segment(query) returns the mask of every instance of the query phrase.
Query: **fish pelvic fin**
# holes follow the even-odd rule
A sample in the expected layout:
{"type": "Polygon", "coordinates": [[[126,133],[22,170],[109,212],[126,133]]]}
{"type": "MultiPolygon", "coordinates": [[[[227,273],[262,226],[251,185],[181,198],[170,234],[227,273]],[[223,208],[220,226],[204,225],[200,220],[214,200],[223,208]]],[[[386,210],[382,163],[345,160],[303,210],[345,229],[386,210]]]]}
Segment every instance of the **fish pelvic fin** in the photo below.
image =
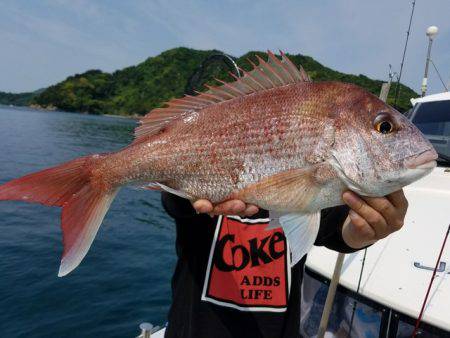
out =
{"type": "Polygon", "coordinates": [[[282,215],[275,212],[270,212],[270,218],[271,220],[268,226],[268,229],[272,229],[282,227],[290,249],[291,255],[291,265],[293,266],[306,254],[307,254],[312,247],[316,239],[320,225],[320,212],[306,214],[298,213],[291,213],[282,215]]]}
{"type": "Polygon", "coordinates": [[[150,136],[162,132],[170,124],[174,121],[184,118],[190,120],[196,118],[195,113],[204,108],[221,102],[248,95],[257,92],[300,82],[311,82],[310,78],[301,66],[297,67],[284,53],[280,51],[280,57],[275,56],[271,51],[267,51],[267,61],[256,55],[257,64],[250,60],[248,60],[253,69],[246,71],[240,68],[241,77],[231,74],[235,78],[235,82],[227,82],[216,80],[221,84],[218,86],[205,85],[208,91],[202,92],[197,92],[197,96],[187,95],[181,98],[175,98],[165,103],[166,107],[153,109],[140,120],[140,124],[135,130],[135,139],[134,144],[143,142],[150,136]]]}
{"type": "Polygon", "coordinates": [[[52,206],[62,207],[61,224],[63,235],[63,243],[64,247],[58,276],[65,276],[79,265],[87,253],[95,237],[105,215],[118,191],[118,188],[107,188],[105,184],[93,175],[93,170],[98,159],[95,155],[77,159],[52,168],[47,169],[18,178],[0,186],[0,200],[16,200],[52,206]]]}

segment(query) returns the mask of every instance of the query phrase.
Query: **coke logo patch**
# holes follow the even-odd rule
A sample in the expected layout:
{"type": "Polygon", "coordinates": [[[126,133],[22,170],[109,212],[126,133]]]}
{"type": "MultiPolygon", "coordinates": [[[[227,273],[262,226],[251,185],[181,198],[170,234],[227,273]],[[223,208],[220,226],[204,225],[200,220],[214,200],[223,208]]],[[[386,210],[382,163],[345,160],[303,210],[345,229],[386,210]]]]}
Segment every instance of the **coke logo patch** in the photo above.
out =
{"type": "Polygon", "coordinates": [[[202,300],[244,311],[271,311],[281,312],[286,310],[290,284],[290,266],[288,250],[285,237],[281,228],[272,230],[265,230],[268,224],[269,219],[251,220],[242,219],[237,216],[219,217],[211,249],[202,296],[202,300]]]}
{"type": "Polygon", "coordinates": [[[284,234],[280,231],[260,239],[257,237],[249,239],[247,243],[234,245],[235,239],[235,234],[226,234],[217,242],[214,254],[214,263],[219,270],[224,271],[239,271],[248,267],[249,264],[252,267],[258,266],[262,264],[267,264],[284,256],[286,249],[284,244],[285,240],[284,234]],[[279,245],[277,250],[277,243],[284,243],[279,245]]]}

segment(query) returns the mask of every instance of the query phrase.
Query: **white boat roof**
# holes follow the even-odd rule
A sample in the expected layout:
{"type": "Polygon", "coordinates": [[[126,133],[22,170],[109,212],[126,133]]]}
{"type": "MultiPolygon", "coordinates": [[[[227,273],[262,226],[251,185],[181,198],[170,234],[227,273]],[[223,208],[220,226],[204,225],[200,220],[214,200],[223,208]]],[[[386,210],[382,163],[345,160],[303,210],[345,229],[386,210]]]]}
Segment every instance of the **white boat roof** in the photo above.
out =
{"type": "MultiPolygon", "coordinates": [[[[368,248],[361,284],[360,294],[401,313],[417,318],[432,275],[432,271],[418,268],[414,266],[414,261],[428,267],[434,268],[441,247],[450,221],[450,170],[442,167],[436,167],[431,174],[405,188],[405,193],[409,202],[409,207],[403,229],[380,241],[368,248]]],[[[443,329],[450,330],[450,238],[442,255],[441,261],[446,263],[445,271],[436,275],[425,312],[423,321],[443,329]]],[[[314,271],[330,279],[332,275],[337,257],[337,253],[322,247],[314,247],[308,255],[307,266],[314,271]]],[[[356,291],[362,263],[363,250],[345,256],[340,284],[352,291],[356,291]]]]}
{"type": "Polygon", "coordinates": [[[450,92],[446,91],[448,92],[444,92],[436,94],[429,95],[424,97],[414,98],[410,99],[411,103],[413,106],[417,103],[428,102],[437,101],[450,100],[450,92]]]}

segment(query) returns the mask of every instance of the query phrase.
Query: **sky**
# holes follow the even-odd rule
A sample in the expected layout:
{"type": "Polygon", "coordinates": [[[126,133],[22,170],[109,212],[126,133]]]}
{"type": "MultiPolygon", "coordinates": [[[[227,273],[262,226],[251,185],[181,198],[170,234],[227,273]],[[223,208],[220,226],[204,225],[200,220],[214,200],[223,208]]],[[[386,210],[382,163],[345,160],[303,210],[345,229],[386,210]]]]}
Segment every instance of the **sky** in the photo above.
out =
{"type": "MultiPolygon", "coordinates": [[[[250,50],[282,50],[289,53],[299,53],[311,56],[326,66],[347,73],[362,74],[386,81],[390,63],[398,73],[404,45],[412,1],[408,0],[305,0],[287,1],[261,0],[257,1],[223,0],[218,1],[160,0],[103,0],[60,0],[46,1],[0,0],[0,91],[18,92],[31,91],[57,83],[70,75],[92,69],[99,69],[109,72],[139,63],[168,49],[181,46],[203,49],[218,49],[235,56],[239,56],[250,50]]],[[[424,33],[429,25],[439,26],[439,32],[433,44],[432,57],[447,85],[450,80],[450,0],[417,0],[402,81],[419,92],[424,69],[428,39],[424,33]]],[[[443,88],[432,66],[430,66],[429,93],[440,92],[443,88]]]]}

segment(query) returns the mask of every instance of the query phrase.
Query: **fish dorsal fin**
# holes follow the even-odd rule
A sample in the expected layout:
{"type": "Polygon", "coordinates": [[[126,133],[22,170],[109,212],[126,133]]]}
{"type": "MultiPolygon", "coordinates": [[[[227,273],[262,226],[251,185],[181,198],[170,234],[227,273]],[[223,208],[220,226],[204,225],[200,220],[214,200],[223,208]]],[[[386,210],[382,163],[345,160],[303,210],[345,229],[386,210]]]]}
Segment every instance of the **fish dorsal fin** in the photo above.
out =
{"type": "Polygon", "coordinates": [[[261,91],[300,82],[311,82],[309,77],[302,67],[298,68],[292,63],[284,53],[280,51],[281,59],[277,57],[270,51],[268,51],[268,60],[264,61],[261,57],[257,56],[258,65],[254,64],[251,60],[248,60],[253,67],[251,71],[240,70],[244,76],[238,77],[230,73],[236,80],[228,83],[217,79],[221,86],[214,86],[206,85],[209,91],[198,93],[196,96],[186,95],[182,98],[173,99],[165,103],[166,107],[153,109],[140,120],[140,125],[135,130],[135,144],[143,141],[149,136],[158,133],[174,120],[184,117],[192,113],[208,106],[261,91]]]}

